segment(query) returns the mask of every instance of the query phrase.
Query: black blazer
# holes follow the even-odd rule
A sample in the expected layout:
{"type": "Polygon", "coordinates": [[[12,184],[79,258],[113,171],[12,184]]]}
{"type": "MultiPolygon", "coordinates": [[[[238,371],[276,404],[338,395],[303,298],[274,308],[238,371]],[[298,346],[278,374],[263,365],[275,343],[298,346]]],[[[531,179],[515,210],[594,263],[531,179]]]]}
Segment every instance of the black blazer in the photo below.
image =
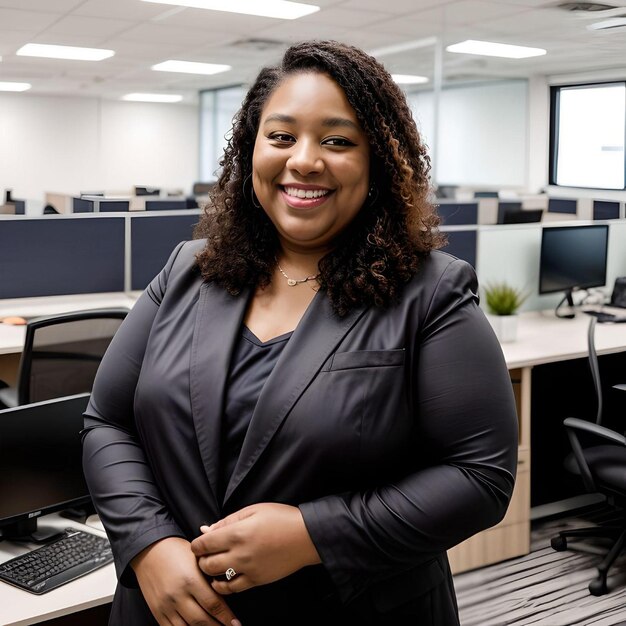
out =
{"type": "Polygon", "coordinates": [[[387,310],[362,307],[338,319],[322,290],[316,295],[290,339],[261,394],[223,500],[217,499],[221,420],[230,357],[240,329],[250,293],[234,297],[216,285],[203,282],[193,262],[205,241],[179,244],[164,269],[142,295],[116,335],[100,367],[85,417],[84,466],[93,499],[112,543],[119,580],[110,624],[140,626],[153,623],[128,562],[147,545],[167,536],[197,537],[201,523],[212,522],[251,503],[272,501],[298,505],[323,564],[307,568],[281,581],[228,597],[227,601],[245,626],[296,624],[408,624],[452,626],[459,623],[446,550],[473,534],[498,522],[503,517],[513,488],[517,447],[517,421],[510,380],[498,343],[477,304],[477,282],[471,266],[442,252],[431,253],[405,288],[400,302],[387,310]]]}

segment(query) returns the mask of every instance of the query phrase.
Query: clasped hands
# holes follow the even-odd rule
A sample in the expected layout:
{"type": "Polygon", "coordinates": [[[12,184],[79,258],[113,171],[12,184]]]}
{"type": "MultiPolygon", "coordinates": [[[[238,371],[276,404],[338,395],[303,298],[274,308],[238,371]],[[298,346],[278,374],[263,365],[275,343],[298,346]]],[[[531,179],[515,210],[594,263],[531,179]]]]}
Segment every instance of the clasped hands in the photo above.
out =
{"type": "Polygon", "coordinates": [[[308,565],[320,563],[320,559],[307,531],[298,507],[275,503],[262,503],[246,507],[209,526],[201,527],[202,534],[191,543],[191,550],[197,558],[200,569],[206,574],[214,578],[210,586],[221,595],[234,593],[281,579],[308,565]],[[223,580],[222,575],[231,568],[237,575],[230,580],[223,580]]]}
{"type": "Polygon", "coordinates": [[[249,506],[208,527],[202,527],[202,534],[191,543],[180,537],[169,537],[151,544],[134,558],[131,563],[143,595],[153,615],[160,626],[184,626],[191,623],[204,626],[241,626],[222,596],[275,581],[288,575],[307,565],[319,563],[320,559],[307,531],[301,513],[297,507],[274,503],[262,503],[249,506]],[[223,575],[230,567],[238,573],[230,582],[214,578],[209,585],[202,572],[213,577],[223,575]]]}

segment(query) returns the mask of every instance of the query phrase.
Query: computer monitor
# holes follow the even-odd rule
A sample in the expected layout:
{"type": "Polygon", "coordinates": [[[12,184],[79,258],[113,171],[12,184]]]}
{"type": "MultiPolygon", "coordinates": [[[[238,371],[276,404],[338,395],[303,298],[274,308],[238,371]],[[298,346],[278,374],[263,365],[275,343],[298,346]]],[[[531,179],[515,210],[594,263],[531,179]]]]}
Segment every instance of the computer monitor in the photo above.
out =
{"type": "MultiPolygon", "coordinates": [[[[544,227],[542,233],[540,263],[539,294],[546,294],[565,291],[564,297],[557,307],[557,316],[559,306],[565,301],[573,308],[572,291],[606,285],[608,243],[608,225],[587,225],[583,226],[544,227]]],[[[571,312],[567,317],[574,317],[571,312]]]]}
{"type": "Polygon", "coordinates": [[[620,205],[618,201],[611,201],[593,200],[593,219],[596,220],[615,219],[619,219],[620,215],[620,205]]]}
{"type": "Polygon", "coordinates": [[[134,186],[134,192],[136,196],[160,196],[160,188],[155,188],[143,186],[134,186]]]}
{"type": "Polygon", "coordinates": [[[508,202],[498,202],[498,207],[497,224],[504,224],[504,216],[508,213],[514,211],[522,211],[522,203],[519,201],[512,201],[508,202]]]}
{"type": "Polygon", "coordinates": [[[43,541],[47,535],[58,533],[58,528],[51,532],[44,528],[38,528],[38,517],[65,509],[82,507],[90,503],[90,497],[82,469],[82,450],[80,432],[83,427],[83,415],[90,395],[86,393],[7,409],[0,411],[0,532],[3,539],[30,538],[43,541]]]}
{"type": "Polygon", "coordinates": [[[78,198],[74,197],[72,200],[72,213],[90,213],[94,212],[94,202],[95,201],[83,198],[78,198]]]}
{"type": "Polygon", "coordinates": [[[541,221],[543,213],[543,209],[529,209],[525,210],[521,209],[517,210],[515,209],[512,209],[505,211],[502,217],[502,224],[536,223],[541,221]]]}

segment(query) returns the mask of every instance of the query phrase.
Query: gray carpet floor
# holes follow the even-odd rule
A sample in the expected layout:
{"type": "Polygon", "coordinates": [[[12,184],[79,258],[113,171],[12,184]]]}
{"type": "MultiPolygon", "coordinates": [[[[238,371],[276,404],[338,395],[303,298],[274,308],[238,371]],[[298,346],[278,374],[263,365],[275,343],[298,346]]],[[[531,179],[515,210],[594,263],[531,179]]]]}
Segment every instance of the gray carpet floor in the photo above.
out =
{"type": "Polygon", "coordinates": [[[606,544],[595,543],[589,539],[576,543],[568,541],[568,551],[556,552],[550,546],[550,539],[560,530],[610,522],[610,514],[597,511],[586,515],[586,519],[571,518],[533,524],[530,554],[495,565],[458,575],[454,577],[462,626],[626,626],[626,554],[622,554],[610,572],[608,583],[610,593],[600,597],[591,596],[587,585],[597,574],[595,566],[607,551],[606,544]]]}

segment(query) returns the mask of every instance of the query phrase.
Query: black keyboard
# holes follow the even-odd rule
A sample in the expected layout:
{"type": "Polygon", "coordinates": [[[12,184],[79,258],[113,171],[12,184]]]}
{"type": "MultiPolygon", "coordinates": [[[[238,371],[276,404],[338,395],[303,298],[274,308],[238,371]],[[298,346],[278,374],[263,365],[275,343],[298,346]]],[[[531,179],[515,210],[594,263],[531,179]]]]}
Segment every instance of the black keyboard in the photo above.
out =
{"type": "Polygon", "coordinates": [[[68,527],[62,537],[50,543],[0,564],[0,580],[35,594],[43,594],[93,571],[109,563],[113,560],[110,544],[106,538],[68,527]]]}
{"type": "Polygon", "coordinates": [[[585,310],[584,313],[597,318],[598,323],[626,323],[626,316],[617,315],[603,311],[591,310],[585,310]]]}

